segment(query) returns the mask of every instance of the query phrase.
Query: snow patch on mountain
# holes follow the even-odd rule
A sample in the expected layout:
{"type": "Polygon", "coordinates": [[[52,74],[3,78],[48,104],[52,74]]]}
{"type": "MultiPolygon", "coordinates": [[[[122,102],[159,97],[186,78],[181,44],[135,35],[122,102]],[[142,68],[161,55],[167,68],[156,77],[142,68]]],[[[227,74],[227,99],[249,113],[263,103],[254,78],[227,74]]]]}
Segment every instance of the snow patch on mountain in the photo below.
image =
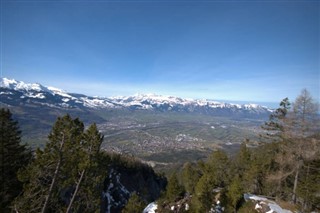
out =
{"type": "Polygon", "coordinates": [[[41,91],[47,91],[48,89],[40,84],[36,83],[25,83],[22,81],[17,81],[13,79],[1,78],[0,81],[0,86],[3,87],[16,90],[22,90],[29,91],[31,90],[40,92],[41,91]]]}
{"type": "Polygon", "coordinates": [[[31,92],[27,94],[28,97],[42,99],[46,98],[46,96],[42,93],[33,93],[31,92]]]}
{"type": "Polygon", "coordinates": [[[75,98],[70,95],[65,91],[54,87],[47,87],[47,90],[51,92],[53,95],[57,95],[68,98],[75,99],[77,98],[75,98]]]}
{"type": "Polygon", "coordinates": [[[12,95],[14,93],[10,92],[0,92],[0,95],[12,95]]]}

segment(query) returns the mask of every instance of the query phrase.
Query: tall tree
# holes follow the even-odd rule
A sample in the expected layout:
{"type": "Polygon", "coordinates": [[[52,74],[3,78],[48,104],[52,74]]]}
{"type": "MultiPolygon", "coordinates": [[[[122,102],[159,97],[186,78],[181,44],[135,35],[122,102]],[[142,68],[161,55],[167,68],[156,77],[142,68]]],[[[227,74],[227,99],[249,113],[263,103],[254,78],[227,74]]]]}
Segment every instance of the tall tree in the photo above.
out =
{"type": "Polygon", "coordinates": [[[248,144],[249,140],[246,140],[240,145],[240,149],[235,157],[234,162],[236,168],[236,172],[242,176],[248,168],[250,166],[251,160],[251,155],[252,155],[250,151],[247,147],[247,142],[248,144]]]}
{"type": "MultiPolygon", "coordinates": [[[[84,126],[82,122],[78,119],[73,119],[68,115],[61,118],[58,118],[58,120],[55,124],[52,131],[49,136],[50,141],[49,145],[52,145],[53,150],[49,151],[56,151],[56,157],[55,168],[47,195],[45,195],[45,201],[41,212],[45,213],[49,207],[49,203],[52,195],[54,191],[59,190],[57,183],[60,178],[60,173],[67,173],[71,171],[73,172],[76,164],[72,164],[76,161],[78,161],[78,157],[79,146],[81,143],[84,126]]],[[[69,185],[68,179],[65,179],[64,182],[69,185]]],[[[51,155],[47,157],[52,157],[51,155]]],[[[49,155],[52,153],[48,153],[49,155]]]]}
{"type": "Polygon", "coordinates": [[[197,183],[195,189],[192,199],[192,203],[191,207],[194,212],[207,212],[210,210],[215,199],[214,194],[214,188],[224,187],[228,184],[229,180],[229,175],[230,171],[229,169],[230,165],[229,163],[229,159],[226,153],[220,150],[218,150],[213,152],[210,156],[208,160],[203,166],[203,174],[197,183]]]}
{"type": "Polygon", "coordinates": [[[236,177],[231,182],[228,188],[228,190],[227,194],[230,201],[231,206],[232,206],[235,213],[237,212],[237,208],[241,199],[243,195],[244,190],[243,190],[240,178],[236,177]]]}
{"type": "Polygon", "coordinates": [[[201,176],[201,174],[198,168],[190,163],[191,162],[188,162],[184,164],[182,172],[182,178],[183,184],[186,190],[189,194],[192,194],[194,191],[195,187],[201,176]]]}
{"type": "Polygon", "coordinates": [[[21,132],[19,129],[18,122],[13,119],[10,110],[2,108],[0,110],[0,182],[1,186],[0,191],[0,212],[10,212],[10,204],[17,195],[21,192],[22,188],[22,183],[18,180],[17,175],[18,170],[26,166],[31,158],[31,151],[26,146],[21,144],[21,132]]]}
{"type": "Polygon", "coordinates": [[[279,142],[284,141],[286,137],[285,133],[288,128],[288,114],[290,110],[291,106],[291,104],[288,98],[284,98],[280,103],[280,106],[270,115],[269,119],[262,127],[262,129],[266,130],[268,132],[264,135],[261,135],[269,141],[274,142],[279,142]]]}
{"type": "Polygon", "coordinates": [[[319,104],[314,101],[311,95],[308,90],[304,89],[303,89],[300,94],[296,99],[293,105],[293,111],[295,122],[295,130],[296,132],[297,130],[301,137],[306,137],[311,132],[315,130],[314,125],[319,126],[319,124],[315,121],[319,120],[317,118],[317,114],[319,110],[319,104]]]}
{"type": "Polygon", "coordinates": [[[300,171],[305,161],[311,160],[315,158],[319,149],[319,143],[315,142],[314,136],[319,128],[318,104],[313,100],[309,92],[304,89],[296,99],[293,105],[293,111],[289,107],[290,105],[287,98],[282,101],[279,108],[272,114],[269,121],[264,127],[264,129],[268,130],[268,136],[273,139],[272,141],[276,142],[275,157],[275,161],[277,164],[276,170],[268,177],[272,180],[276,180],[278,184],[277,196],[283,193],[288,197],[288,193],[281,190],[282,183],[287,182],[287,186],[291,188],[292,201],[295,203],[297,199],[297,189],[299,182],[299,177],[300,171]]]}
{"type": "Polygon", "coordinates": [[[134,192],[130,197],[126,205],[122,211],[122,213],[139,213],[143,212],[144,208],[146,207],[146,203],[143,201],[141,199],[138,195],[134,192]]]}
{"type": "Polygon", "coordinates": [[[288,98],[284,98],[280,103],[279,108],[274,111],[270,116],[269,121],[265,123],[262,127],[267,132],[264,136],[268,142],[273,142],[275,146],[274,145],[273,154],[275,159],[276,167],[276,171],[273,171],[269,176],[269,180],[276,182],[276,189],[275,193],[277,197],[281,195],[283,181],[292,173],[291,170],[288,171],[287,161],[289,156],[287,148],[287,144],[289,141],[288,131],[291,127],[290,122],[288,115],[290,111],[291,105],[288,98]]]}
{"type": "Polygon", "coordinates": [[[221,150],[217,150],[212,153],[206,165],[206,174],[210,177],[213,182],[215,187],[223,187],[228,183],[229,179],[228,175],[230,171],[230,164],[229,159],[227,155],[224,151],[221,150]]]}
{"type": "Polygon", "coordinates": [[[292,200],[295,204],[299,175],[301,168],[306,160],[310,160],[317,154],[313,151],[319,148],[319,146],[314,146],[310,139],[315,135],[319,128],[318,110],[318,105],[313,99],[309,92],[304,88],[296,99],[293,106],[293,116],[292,116],[294,120],[292,130],[293,143],[290,147],[291,152],[294,157],[295,166],[293,168],[295,175],[294,179],[292,200]]]}
{"type": "Polygon", "coordinates": [[[184,189],[182,185],[180,184],[176,173],[174,173],[170,176],[166,190],[166,197],[170,202],[174,202],[177,199],[182,197],[184,192],[184,189]]]}
{"type": "Polygon", "coordinates": [[[67,212],[71,212],[72,208],[88,212],[93,209],[99,209],[100,194],[100,190],[96,190],[101,184],[105,176],[104,172],[99,170],[99,164],[98,166],[101,143],[103,142],[103,136],[98,130],[96,124],[93,124],[85,131],[82,144],[80,149],[78,153],[79,162],[78,163],[78,172],[74,177],[75,188],[72,194],[72,196],[67,209],[67,212]],[[89,193],[92,196],[88,196],[89,193]]]}
{"type": "Polygon", "coordinates": [[[197,183],[196,187],[195,188],[195,192],[192,198],[192,201],[191,206],[194,212],[200,213],[209,211],[214,201],[214,196],[213,191],[214,187],[214,183],[211,178],[209,174],[204,174],[197,183]]]}
{"type": "MultiPolygon", "coordinates": [[[[302,202],[303,211],[301,212],[312,212],[313,208],[320,208],[316,206],[319,205],[320,201],[320,197],[318,196],[320,192],[320,162],[320,158],[310,161],[306,161],[300,171],[301,175],[300,174],[301,177],[299,183],[297,187],[297,195],[302,202]]],[[[320,154],[320,148],[319,150],[318,157],[320,154]]]]}
{"type": "Polygon", "coordinates": [[[107,168],[99,169],[102,158],[100,155],[100,147],[103,140],[103,136],[98,130],[96,124],[91,125],[85,132],[83,123],[77,118],[73,119],[68,115],[57,119],[48,137],[49,141],[43,150],[37,149],[34,161],[23,171],[19,175],[20,179],[26,183],[23,195],[17,198],[15,204],[16,211],[29,212],[50,212],[58,210],[68,212],[95,212],[99,211],[100,205],[100,198],[103,184],[103,180],[106,176],[107,168]]]}

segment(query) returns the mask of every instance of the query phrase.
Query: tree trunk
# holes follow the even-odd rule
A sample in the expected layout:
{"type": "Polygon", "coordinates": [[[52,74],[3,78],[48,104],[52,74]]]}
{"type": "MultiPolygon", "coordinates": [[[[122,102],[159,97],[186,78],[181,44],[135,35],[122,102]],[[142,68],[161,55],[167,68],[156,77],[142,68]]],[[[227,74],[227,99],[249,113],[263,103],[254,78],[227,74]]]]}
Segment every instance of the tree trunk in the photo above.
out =
{"type": "Polygon", "coordinates": [[[298,163],[295,175],[293,190],[292,201],[295,205],[296,202],[296,190],[298,185],[298,181],[300,169],[302,163],[301,159],[298,163]]]}
{"type": "Polygon", "coordinates": [[[71,208],[75,199],[76,196],[79,190],[81,182],[82,182],[85,172],[85,168],[84,170],[82,170],[79,180],[77,183],[76,188],[72,196],[72,198],[70,202],[66,211],[66,213],[69,213],[71,210],[71,208]]]}
{"type": "Polygon", "coordinates": [[[295,177],[293,189],[292,201],[295,205],[296,201],[296,191],[298,182],[299,170],[298,168],[295,175],[295,177]]]}
{"type": "Polygon", "coordinates": [[[48,195],[46,197],[44,205],[41,212],[44,213],[46,212],[48,205],[50,198],[51,200],[52,191],[53,193],[53,188],[55,187],[58,174],[59,174],[61,163],[61,157],[58,162],[55,170],[53,179],[49,189],[48,195]]]}
{"type": "Polygon", "coordinates": [[[45,213],[47,210],[49,202],[50,201],[53,190],[56,184],[57,178],[60,171],[61,164],[62,160],[62,150],[65,140],[63,134],[63,138],[60,145],[59,154],[59,159],[57,164],[55,170],[52,182],[51,183],[48,194],[45,199],[45,202],[43,207],[41,211],[41,213],[45,213]]]}
{"type": "MultiPolygon", "coordinates": [[[[308,186],[304,197],[303,211],[304,210],[305,212],[308,206],[309,200],[309,188],[308,186]]],[[[310,168],[308,164],[307,168],[306,181],[307,184],[309,180],[309,172],[310,168]]]]}
{"type": "MultiPolygon", "coordinates": [[[[86,170],[87,169],[83,169],[81,173],[80,177],[77,183],[76,188],[73,194],[70,202],[66,211],[66,213],[69,213],[71,210],[71,208],[78,192],[80,188],[80,185],[84,177],[86,170]]],[[[89,162],[91,161],[91,157],[93,144],[91,144],[88,151],[89,158],[89,162]]]]}
{"type": "Polygon", "coordinates": [[[282,192],[281,194],[282,186],[282,176],[277,180],[276,185],[276,192],[275,197],[276,201],[277,201],[281,200],[281,196],[282,192]]]}

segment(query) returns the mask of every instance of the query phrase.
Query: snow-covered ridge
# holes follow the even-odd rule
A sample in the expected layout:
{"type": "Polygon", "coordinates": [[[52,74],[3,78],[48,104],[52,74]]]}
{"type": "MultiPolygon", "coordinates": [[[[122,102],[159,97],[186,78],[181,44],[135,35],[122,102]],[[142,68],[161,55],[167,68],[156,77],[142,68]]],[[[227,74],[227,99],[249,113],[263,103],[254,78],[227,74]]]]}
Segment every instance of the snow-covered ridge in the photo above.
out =
{"type": "MultiPolygon", "coordinates": [[[[226,103],[209,100],[189,99],[177,97],[152,94],[138,94],[131,96],[122,96],[105,98],[99,97],[92,97],[84,95],[67,93],[66,91],[53,87],[47,87],[37,83],[26,83],[12,79],[4,78],[0,78],[0,87],[24,93],[20,98],[26,98],[41,99],[45,100],[48,96],[55,97],[54,101],[60,101],[59,106],[68,107],[75,107],[75,105],[91,108],[129,108],[151,110],[157,110],[168,111],[172,110],[193,112],[194,111],[198,111],[203,109],[210,110],[228,109],[232,111],[245,111],[255,113],[271,112],[271,110],[265,107],[255,104],[245,104],[243,105],[226,103]]],[[[11,95],[7,92],[2,92],[1,95],[11,95]]]]}
{"type": "Polygon", "coordinates": [[[272,111],[266,107],[256,104],[245,104],[243,105],[226,103],[209,100],[191,99],[186,99],[177,97],[169,96],[165,96],[153,94],[137,94],[132,96],[124,96],[114,97],[108,98],[113,101],[124,106],[130,107],[134,105],[139,106],[143,108],[151,108],[155,105],[162,105],[166,104],[172,107],[179,105],[184,106],[194,106],[214,108],[232,108],[250,110],[263,110],[272,111]]]}
{"type": "Polygon", "coordinates": [[[55,94],[66,97],[72,97],[69,95],[64,91],[63,90],[52,87],[46,87],[38,83],[26,83],[22,81],[17,81],[13,79],[1,78],[0,79],[0,87],[5,88],[6,88],[18,91],[24,91],[31,92],[29,91],[38,92],[48,92],[53,94],[54,96],[55,94]]]}

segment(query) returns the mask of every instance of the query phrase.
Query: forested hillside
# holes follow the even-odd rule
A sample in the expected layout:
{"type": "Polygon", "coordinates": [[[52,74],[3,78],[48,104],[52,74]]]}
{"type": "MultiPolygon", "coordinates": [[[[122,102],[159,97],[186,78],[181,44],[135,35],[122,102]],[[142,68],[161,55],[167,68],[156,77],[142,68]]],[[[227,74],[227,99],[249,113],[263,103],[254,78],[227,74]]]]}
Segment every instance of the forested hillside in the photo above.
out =
{"type": "Polygon", "coordinates": [[[133,156],[121,155],[102,151],[101,146],[104,136],[98,129],[96,123],[86,127],[79,118],[73,118],[69,115],[59,117],[54,124],[48,136],[48,142],[43,149],[39,148],[32,151],[20,139],[21,133],[19,126],[8,109],[1,109],[0,114],[1,123],[0,132],[1,199],[1,212],[141,212],[148,203],[156,201],[159,212],[255,212],[256,202],[245,199],[255,194],[272,200],[284,209],[302,212],[320,211],[320,159],[319,106],[312,98],[307,90],[303,90],[296,100],[291,104],[288,98],[282,100],[278,109],[274,111],[270,118],[262,127],[264,131],[259,140],[259,145],[252,147],[250,139],[244,140],[236,154],[230,155],[219,149],[212,152],[208,159],[188,162],[178,169],[165,175],[155,173],[151,167],[142,163],[133,156]]]}
{"type": "Polygon", "coordinates": [[[1,109],[1,193],[1,212],[100,212],[121,212],[132,193],[138,193],[144,202],[151,202],[159,197],[161,191],[165,189],[166,183],[165,177],[155,173],[152,168],[131,157],[101,151],[100,148],[103,138],[95,123],[86,128],[78,118],[74,119],[67,115],[57,119],[48,137],[49,141],[43,149],[38,148],[32,153],[23,145],[19,145],[21,133],[18,128],[17,122],[12,119],[12,115],[9,110],[1,109]]]}

